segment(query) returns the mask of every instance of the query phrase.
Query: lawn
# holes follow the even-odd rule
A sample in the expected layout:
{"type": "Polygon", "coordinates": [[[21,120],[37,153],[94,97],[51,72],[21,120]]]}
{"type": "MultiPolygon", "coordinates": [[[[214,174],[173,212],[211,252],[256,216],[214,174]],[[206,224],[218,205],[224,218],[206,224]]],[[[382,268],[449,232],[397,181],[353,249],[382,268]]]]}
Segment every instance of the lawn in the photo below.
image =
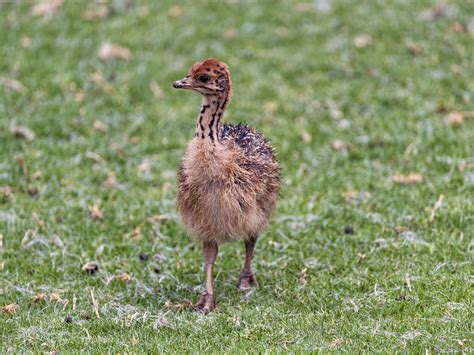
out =
{"type": "Polygon", "coordinates": [[[48,0],[38,8],[37,2],[4,0],[0,2],[0,308],[0,351],[188,352],[193,351],[262,351],[433,352],[473,351],[474,99],[473,71],[474,5],[470,1],[300,1],[119,1],[89,2],[48,0]],[[204,278],[200,248],[185,233],[176,210],[176,171],[188,140],[192,138],[200,101],[198,94],[173,90],[170,83],[183,77],[192,63],[213,56],[230,64],[235,92],[224,121],[243,121],[258,128],[275,145],[282,167],[282,193],[272,225],[257,243],[255,266],[260,287],[245,293],[235,288],[244,253],[242,244],[222,245],[215,269],[219,309],[207,316],[193,313],[188,306],[198,298],[204,278]],[[86,262],[99,265],[94,274],[82,270],[86,262]]]}

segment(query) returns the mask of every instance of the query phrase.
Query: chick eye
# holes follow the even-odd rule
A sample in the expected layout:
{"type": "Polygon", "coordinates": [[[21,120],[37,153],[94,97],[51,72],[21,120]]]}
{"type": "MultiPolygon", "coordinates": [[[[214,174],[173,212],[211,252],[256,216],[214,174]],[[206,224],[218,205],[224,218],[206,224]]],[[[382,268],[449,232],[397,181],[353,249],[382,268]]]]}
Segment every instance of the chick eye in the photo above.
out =
{"type": "Polygon", "coordinates": [[[210,77],[210,76],[206,74],[202,74],[204,75],[200,75],[198,78],[198,82],[199,81],[202,83],[207,83],[209,81],[210,77]]]}

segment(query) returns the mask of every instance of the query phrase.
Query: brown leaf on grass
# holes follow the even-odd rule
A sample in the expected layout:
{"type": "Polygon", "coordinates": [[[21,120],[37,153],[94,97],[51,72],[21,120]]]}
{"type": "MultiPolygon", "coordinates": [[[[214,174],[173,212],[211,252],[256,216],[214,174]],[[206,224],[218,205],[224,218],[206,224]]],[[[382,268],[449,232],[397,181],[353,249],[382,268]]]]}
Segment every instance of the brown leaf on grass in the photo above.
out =
{"type": "Polygon", "coordinates": [[[53,15],[62,4],[64,0],[43,0],[31,8],[31,14],[34,16],[49,16],[53,15]]]}
{"type": "Polygon", "coordinates": [[[164,193],[164,194],[168,192],[171,188],[171,183],[167,182],[163,183],[163,184],[161,188],[162,193],[164,193]]]}
{"type": "Polygon", "coordinates": [[[41,292],[38,293],[32,297],[32,303],[34,303],[35,304],[45,300],[46,296],[46,294],[41,292]]]}
{"type": "Polygon", "coordinates": [[[32,41],[33,40],[29,37],[25,37],[27,36],[20,38],[20,44],[22,48],[27,48],[31,45],[32,41]]]}
{"type": "Polygon", "coordinates": [[[395,229],[396,232],[400,234],[409,231],[409,228],[408,228],[404,226],[396,226],[395,229]]]}
{"type": "Polygon", "coordinates": [[[360,203],[365,201],[371,197],[370,193],[363,191],[347,191],[342,194],[343,197],[347,202],[352,203],[360,203]]]}
{"type": "Polygon", "coordinates": [[[101,121],[97,120],[95,122],[94,120],[93,126],[94,130],[98,132],[103,133],[107,132],[109,127],[108,126],[108,125],[101,121]]]}
{"type": "Polygon", "coordinates": [[[90,9],[87,10],[83,12],[82,16],[85,20],[90,21],[96,21],[101,20],[107,18],[110,12],[108,7],[106,6],[98,6],[98,7],[90,9]]]}
{"type": "Polygon", "coordinates": [[[10,200],[12,197],[13,193],[13,189],[9,186],[6,186],[0,189],[0,192],[1,190],[3,196],[5,200],[10,200]]]}
{"type": "Polygon", "coordinates": [[[31,180],[39,180],[42,176],[42,172],[38,170],[34,172],[31,176],[31,180]]]}
{"type": "Polygon", "coordinates": [[[99,154],[92,152],[87,152],[85,155],[87,158],[92,160],[97,163],[104,163],[105,161],[99,154]]]}
{"type": "Polygon", "coordinates": [[[115,279],[122,282],[127,283],[131,281],[131,277],[128,273],[124,272],[120,273],[121,274],[116,275],[115,279]]]}
{"type": "Polygon", "coordinates": [[[458,22],[455,22],[450,25],[450,29],[454,32],[459,33],[465,31],[465,29],[463,25],[462,24],[458,22]]]}
{"type": "Polygon", "coordinates": [[[366,259],[367,255],[366,257],[366,254],[362,253],[358,252],[360,253],[357,253],[357,262],[359,263],[366,259]]]}
{"type": "Polygon", "coordinates": [[[115,142],[110,145],[110,149],[115,153],[119,155],[125,154],[124,153],[124,149],[122,145],[122,144],[115,142]]]}
{"type": "Polygon", "coordinates": [[[357,36],[353,38],[354,45],[358,48],[364,48],[372,44],[373,43],[373,39],[371,35],[367,34],[362,34],[357,36]]]}
{"type": "Polygon", "coordinates": [[[430,21],[438,19],[449,15],[453,13],[453,7],[442,1],[438,3],[427,9],[422,12],[421,16],[424,20],[428,20],[430,21]]]}
{"type": "Polygon", "coordinates": [[[0,78],[0,85],[1,85],[7,88],[15,91],[24,95],[27,91],[26,87],[18,80],[14,79],[6,78],[2,77],[4,78],[0,78]]]}
{"type": "Polygon", "coordinates": [[[94,205],[89,208],[90,216],[93,220],[102,220],[103,218],[103,211],[96,205],[94,205]]]}
{"type": "Polygon", "coordinates": [[[93,262],[89,262],[85,264],[84,264],[81,269],[85,272],[91,274],[93,274],[98,271],[99,268],[97,264],[93,262]]]}
{"type": "Polygon", "coordinates": [[[117,186],[118,182],[117,181],[116,174],[113,172],[109,172],[108,175],[107,179],[103,182],[103,186],[106,188],[112,188],[116,186],[117,186]]]}
{"type": "Polygon", "coordinates": [[[49,301],[55,301],[59,302],[63,300],[62,299],[59,293],[57,292],[53,292],[48,295],[49,301]]]}
{"type": "Polygon", "coordinates": [[[125,60],[129,60],[131,56],[131,52],[128,48],[110,43],[106,42],[102,44],[101,45],[97,53],[98,57],[103,60],[113,60],[118,59],[125,60]]]}
{"type": "Polygon", "coordinates": [[[412,173],[408,175],[397,174],[393,176],[392,177],[392,181],[397,184],[412,185],[416,184],[421,183],[424,181],[423,175],[417,174],[412,173]]]}
{"type": "Polygon", "coordinates": [[[344,342],[343,338],[338,337],[338,338],[333,339],[329,344],[329,347],[332,348],[338,347],[342,345],[344,342]]]}
{"type": "Polygon", "coordinates": [[[31,185],[28,185],[27,189],[27,193],[31,196],[36,196],[39,192],[39,188],[35,186],[31,185]]]}
{"type": "Polygon", "coordinates": [[[96,72],[89,75],[90,80],[96,84],[108,94],[110,95],[114,94],[114,90],[112,86],[107,81],[100,72],[96,72]]]}
{"type": "Polygon", "coordinates": [[[407,43],[406,46],[409,53],[415,56],[419,56],[423,54],[423,49],[420,45],[413,43],[407,43]]]}
{"type": "Polygon", "coordinates": [[[298,12],[307,12],[314,8],[314,5],[310,3],[301,3],[303,2],[295,4],[294,9],[298,12]]]}
{"type": "Polygon", "coordinates": [[[238,32],[237,29],[233,28],[230,28],[226,30],[225,29],[224,36],[227,39],[232,39],[237,37],[238,36],[238,32]]]}
{"type": "Polygon", "coordinates": [[[183,8],[180,6],[177,5],[172,7],[168,10],[168,15],[171,17],[178,17],[182,15],[183,13],[183,8]]]}
{"type": "Polygon", "coordinates": [[[149,87],[155,97],[156,98],[160,98],[163,96],[163,92],[162,91],[158,84],[157,85],[156,81],[151,81],[149,85],[149,87]]]}
{"type": "Polygon", "coordinates": [[[336,151],[340,151],[345,150],[348,148],[348,144],[341,140],[336,140],[331,143],[331,148],[336,151]]]}
{"type": "Polygon", "coordinates": [[[150,14],[150,10],[148,6],[139,6],[138,8],[137,6],[136,12],[138,16],[143,18],[148,16],[150,14]]]}
{"type": "Polygon", "coordinates": [[[16,138],[21,139],[25,139],[25,140],[30,142],[30,141],[34,140],[35,136],[34,132],[30,129],[26,127],[22,126],[15,126],[10,129],[10,133],[16,138]]]}
{"type": "Polygon", "coordinates": [[[149,172],[151,171],[152,163],[149,159],[146,159],[142,161],[137,168],[137,171],[142,173],[149,172]]]}
{"type": "Polygon", "coordinates": [[[139,225],[126,237],[128,237],[133,240],[136,241],[140,241],[142,238],[142,227],[143,226],[139,225]]]}
{"type": "Polygon", "coordinates": [[[168,309],[172,309],[177,311],[181,311],[185,309],[191,308],[194,305],[190,302],[178,303],[173,303],[169,300],[165,302],[164,307],[168,309]]]}
{"type": "Polygon", "coordinates": [[[447,118],[447,122],[452,126],[459,126],[463,124],[464,122],[464,116],[461,112],[455,111],[449,114],[447,118]]]}
{"type": "Polygon", "coordinates": [[[6,305],[2,307],[1,306],[1,311],[3,314],[12,315],[16,314],[20,308],[18,304],[8,304],[10,305],[6,305]]]}
{"type": "Polygon", "coordinates": [[[457,342],[458,346],[462,349],[464,349],[465,345],[466,339],[459,339],[457,342]]]}
{"type": "Polygon", "coordinates": [[[308,132],[305,130],[304,130],[300,132],[301,137],[304,143],[307,144],[311,143],[312,139],[312,135],[308,132]]]}

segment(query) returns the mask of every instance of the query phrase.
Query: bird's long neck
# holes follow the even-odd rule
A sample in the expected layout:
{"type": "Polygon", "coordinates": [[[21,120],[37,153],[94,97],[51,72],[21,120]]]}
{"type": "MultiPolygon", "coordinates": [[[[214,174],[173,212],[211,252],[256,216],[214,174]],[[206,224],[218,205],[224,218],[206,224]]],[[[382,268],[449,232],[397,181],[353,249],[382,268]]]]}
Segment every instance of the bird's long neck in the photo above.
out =
{"type": "Polygon", "coordinates": [[[219,133],[221,126],[221,119],[228,104],[230,99],[230,92],[226,90],[217,95],[204,95],[199,115],[197,120],[195,133],[195,137],[209,142],[215,144],[219,144],[219,133]]]}

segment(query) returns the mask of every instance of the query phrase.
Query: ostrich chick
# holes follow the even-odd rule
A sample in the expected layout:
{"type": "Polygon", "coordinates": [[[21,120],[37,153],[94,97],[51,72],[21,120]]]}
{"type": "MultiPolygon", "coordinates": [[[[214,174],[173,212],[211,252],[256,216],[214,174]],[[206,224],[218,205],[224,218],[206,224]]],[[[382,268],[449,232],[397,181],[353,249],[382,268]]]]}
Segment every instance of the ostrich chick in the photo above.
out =
{"type": "Polygon", "coordinates": [[[246,125],[221,124],[221,119],[226,108],[230,101],[232,93],[230,73],[226,64],[214,58],[210,58],[192,65],[186,77],[173,83],[173,87],[179,89],[190,89],[201,93],[203,98],[195,129],[194,139],[190,141],[178,172],[178,208],[185,226],[194,240],[202,243],[205,271],[205,290],[198,302],[194,305],[194,309],[206,314],[215,308],[216,300],[213,284],[212,270],[218,251],[218,245],[224,242],[235,241],[244,241],[246,254],[244,265],[239,277],[238,288],[243,289],[258,285],[251,267],[254,248],[258,237],[268,225],[276,204],[280,187],[280,169],[274,150],[260,133],[246,125]]]}

